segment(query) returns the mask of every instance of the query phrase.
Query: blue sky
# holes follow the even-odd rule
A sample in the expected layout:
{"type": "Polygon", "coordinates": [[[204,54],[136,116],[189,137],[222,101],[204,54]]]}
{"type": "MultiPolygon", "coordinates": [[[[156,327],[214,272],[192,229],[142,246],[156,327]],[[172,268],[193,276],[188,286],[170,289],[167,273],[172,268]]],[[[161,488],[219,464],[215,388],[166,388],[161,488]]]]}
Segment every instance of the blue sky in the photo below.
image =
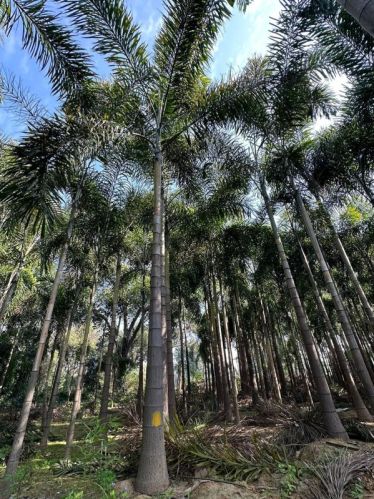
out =
{"type": "MultiPolygon", "coordinates": [[[[232,68],[236,70],[244,65],[249,56],[256,54],[264,54],[269,38],[270,19],[279,16],[280,5],[278,0],[255,0],[247,9],[245,14],[234,10],[231,18],[226,24],[217,42],[214,52],[214,58],[210,69],[212,78],[218,78],[232,68]]],[[[48,110],[53,111],[58,105],[57,99],[51,94],[50,87],[47,79],[37,65],[22,48],[21,36],[18,31],[13,31],[9,36],[0,38],[0,65],[1,71],[21,79],[23,86],[39,99],[48,110]]],[[[160,26],[162,10],[162,0],[128,0],[126,4],[133,14],[135,20],[142,28],[144,39],[150,46],[160,26]]],[[[5,106],[0,104],[0,132],[11,137],[18,137],[25,127],[5,106]]],[[[96,70],[100,76],[105,78],[109,76],[109,68],[100,56],[94,55],[96,70]]],[[[88,48],[90,43],[83,39],[82,44],[88,48]]]]}

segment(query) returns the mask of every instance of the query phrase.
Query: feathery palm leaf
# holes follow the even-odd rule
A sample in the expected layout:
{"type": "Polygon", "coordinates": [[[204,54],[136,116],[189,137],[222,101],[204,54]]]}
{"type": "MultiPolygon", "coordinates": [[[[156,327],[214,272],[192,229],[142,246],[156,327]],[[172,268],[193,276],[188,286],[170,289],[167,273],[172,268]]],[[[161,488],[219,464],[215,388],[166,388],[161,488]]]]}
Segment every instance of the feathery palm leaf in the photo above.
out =
{"type": "Polygon", "coordinates": [[[51,82],[53,91],[64,94],[71,93],[77,89],[83,81],[92,76],[89,56],[73,40],[69,30],[56,22],[56,14],[53,14],[45,9],[45,0],[33,0],[29,1],[15,0],[0,0],[0,25],[8,35],[14,29],[16,25],[21,24],[23,45],[37,61],[43,70],[47,68],[47,75],[51,82]]]}

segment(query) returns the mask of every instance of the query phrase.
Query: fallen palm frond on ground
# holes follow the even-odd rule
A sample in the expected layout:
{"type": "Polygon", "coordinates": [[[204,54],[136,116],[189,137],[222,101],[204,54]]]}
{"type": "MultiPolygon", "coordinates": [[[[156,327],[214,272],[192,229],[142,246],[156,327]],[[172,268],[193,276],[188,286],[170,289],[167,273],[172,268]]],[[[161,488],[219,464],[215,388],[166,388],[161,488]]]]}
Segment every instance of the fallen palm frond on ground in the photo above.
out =
{"type": "Polygon", "coordinates": [[[348,488],[358,477],[361,474],[368,471],[374,470],[374,454],[370,453],[351,454],[347,453],[339,456],[331,462],[315,467],[309,467],[309,469],[318,479],[318,484],[311,484],[310,489],[310,499],[342,499],[344,493],[348,488]]]}
{"type": "Polygon", "coordinates": [[[245,442],[235,439],[235,433],[232,429],[223,435],[211,439],[211,432],[207,431],[205,425],[196,424],[185,428],[177,420],[167,433],[167,445],[169,466],[177,473],[191,474],[198,469],[207,468],[212,475],[220,476],[233,481],[249,481],[258,479],[262,472],[275,470],[280,462],[284,462],[286,458],[284,451],[278,446],[270,444],[264,440],[258,440],[254,435],[250,442],[245,442]]]}

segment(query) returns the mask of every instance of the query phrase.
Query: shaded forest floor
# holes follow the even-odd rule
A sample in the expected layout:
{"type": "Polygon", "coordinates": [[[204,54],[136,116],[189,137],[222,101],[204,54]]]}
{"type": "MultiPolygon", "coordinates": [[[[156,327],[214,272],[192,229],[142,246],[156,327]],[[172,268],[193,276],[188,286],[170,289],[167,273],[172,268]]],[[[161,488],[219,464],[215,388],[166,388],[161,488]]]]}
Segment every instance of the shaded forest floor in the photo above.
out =
{"type": "MultiPolygon", "coordinates": [[[[166,438],[171,487],[158,498],[222,499],[227,498],[341,498],[374,498],[374,424],[359,424],[351,410],[342,410],[341,415],[351,439],[347,444],[327,438],[317,412],[265,402],[260,403],[257,410],[247,410],[244,401],[241,412],[242,424],[238,426],[225,424],[212,414],[205,413],[204,419],[193,417],[184,425],[178,422],[174,430],[167,431],[166,438]]],[[[136,473],[141,431],[134,411],[112,409],[107,440],[98,419],[86,414],[77,424],[71,462],[64,462],[65,439],[68,419],[62,410],[52,428],[49,446],[43,453],[38,447],[40,432],[37,421],[32,422],[22,464],[12,484],[12,499],[47,499],[51,498],[84,499],[147,497],[136,495],[133,489],[133,479],[136,473]]],[[[2,413],[0,424],[0,457],[4,462],[9,448],[7,443],[14,426],[7,413],[2,413]]]]}

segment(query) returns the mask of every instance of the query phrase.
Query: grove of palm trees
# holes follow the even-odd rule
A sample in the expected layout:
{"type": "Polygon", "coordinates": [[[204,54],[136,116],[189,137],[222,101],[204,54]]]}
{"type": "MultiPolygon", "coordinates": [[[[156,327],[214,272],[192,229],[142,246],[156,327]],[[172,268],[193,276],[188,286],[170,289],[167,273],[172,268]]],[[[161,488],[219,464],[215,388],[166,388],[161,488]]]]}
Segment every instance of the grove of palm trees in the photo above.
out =
{"type": "MultiPolygon", "coordinates": [[[[144,3],[122,0],[0,0],[0,499],[201,498],[301,498],[330,499],[374,497],[374,0],[280,0],[261,55],[252,50],[240,67],[224,59],[219,49],[232,19],[248,19],[252,28],[263,18],[253,16],[268,0],[166,0],[153,6],[158,17],[154,32],[135,20],[144,3]],[[15,43],[37,70],[43,88],[5,68],[6,58],[15,43]],[[221,74],[214,70],[219,53],[226,70],[221,74]]],[[[234,35],[244,44],[250,33],[243,31],[234,35]]]]}

